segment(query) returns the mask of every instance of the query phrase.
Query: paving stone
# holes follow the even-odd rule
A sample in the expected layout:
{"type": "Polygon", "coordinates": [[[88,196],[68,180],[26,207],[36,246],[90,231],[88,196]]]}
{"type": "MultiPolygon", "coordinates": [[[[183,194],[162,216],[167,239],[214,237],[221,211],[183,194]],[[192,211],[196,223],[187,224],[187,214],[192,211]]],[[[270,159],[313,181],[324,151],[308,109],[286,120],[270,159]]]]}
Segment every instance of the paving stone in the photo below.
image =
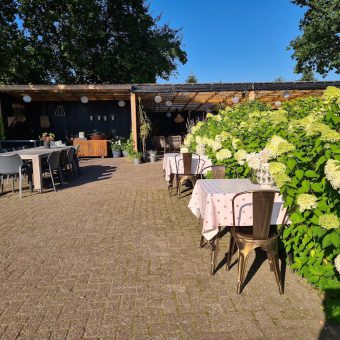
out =
{"type": "MultiPolygon", "coordinates": [[[[330,340],[338,332],[338,328],[325,324],[322,309],[322,297],[303,280],[286,268],[285,295],[280,296],[273,276],[266,260],[247,282],[241,295],[236,294],[237,278],[237,263],[226,273],[223,263],[229,242],[229,232],[221,240],[218,260],[222,266],[213,277],[209,274],[210,251],[199,247],[201,223],[188,209],[189,196],[179,199],[175,196],[169,197],[160,162],[136,166],[126,159],[90,159],[81,161],[82,176],[56,192],[49,190],[31,194],[25,189],[21,201],[17,192],[11,194],[9,186],[5,186],[6,194],[0,197],[0,339],[120,339],[280,339],[318,339],[320,332],[330,340]]],[[[261,254],[252,254],[247,271],[261,254]]]]}

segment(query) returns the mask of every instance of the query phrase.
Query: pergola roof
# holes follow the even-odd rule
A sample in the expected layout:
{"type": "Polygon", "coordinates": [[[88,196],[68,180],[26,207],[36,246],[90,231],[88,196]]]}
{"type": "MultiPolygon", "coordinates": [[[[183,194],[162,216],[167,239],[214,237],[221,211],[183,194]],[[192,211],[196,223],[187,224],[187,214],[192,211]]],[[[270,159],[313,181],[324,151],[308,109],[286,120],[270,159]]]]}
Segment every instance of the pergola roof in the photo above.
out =
{"type": "Polygon", "coordinates": [[[0,93],[6,93],[21,100],[24,95],[30,95],[33,101],[77,101],[83,96],[87,96],[90,101],[101,100],[130,100],[130,93],[136,93],[142,100],[144,107],[148,110],[156,112],[181,111],[187,110],[202,111],[213,108],[217,104],[223,104],[232,105],[232,98],[236,96],[239,97],[240,102],[248,100],[250,95],[255,98],[267,103],[273,103],[278,100],[283,101],[287,100],[283,95],[284,90],[289,92],[289,100],[291,99],[313,95],[320,95],[326,87],[331,86],[340,87],[340,81],[319,81],[317,82],[288,82],[240,83],[176,84],[115,84],[71,85],[0,85],[0,93]],[[161,103],[155,103],[154,97],[159,94],[162,98],[161,103]],[[166,106],[166,101],[171,101],[171,106],[166,106]]]}

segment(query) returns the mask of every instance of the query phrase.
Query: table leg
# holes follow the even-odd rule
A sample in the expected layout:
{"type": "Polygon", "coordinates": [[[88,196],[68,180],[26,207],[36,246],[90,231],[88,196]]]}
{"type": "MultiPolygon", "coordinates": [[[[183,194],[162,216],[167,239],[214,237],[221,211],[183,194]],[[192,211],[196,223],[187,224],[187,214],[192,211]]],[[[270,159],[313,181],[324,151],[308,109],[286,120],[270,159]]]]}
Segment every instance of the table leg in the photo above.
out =
{"type": "Polygon", "coordinates": [[[33,173],[34,190],[41,192],[42,192],[42,178],[41,165],[41,161],[40,157],[36,156],[37,157],[32,157],[33,173]]]}

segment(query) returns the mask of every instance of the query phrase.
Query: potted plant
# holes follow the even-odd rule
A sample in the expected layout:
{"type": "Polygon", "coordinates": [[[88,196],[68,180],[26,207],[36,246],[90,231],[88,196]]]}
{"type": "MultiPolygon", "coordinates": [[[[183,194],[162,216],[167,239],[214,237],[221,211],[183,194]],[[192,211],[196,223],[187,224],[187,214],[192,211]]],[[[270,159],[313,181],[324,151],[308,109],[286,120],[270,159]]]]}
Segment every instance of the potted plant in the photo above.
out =
{"type": "Polygon", "coordinates": [[[111,141],[111,147],[113,158],[117,158],[121,157],[121,152],[122,148],[121,144],[122,144],[120,139],[119,138],[115,138],[117,139],[111,141]]]}
{"type": "Polygon", "coordinates": [[[138,104],[139,124],[139,134],[141,139],[142,145],[142,150],[143,154],[142,155],[145,161],[146,157],[147,159],[146,145],[146,141],[150,133],[152,128],[151,126],[151,122],[146,113],[144,110],[142,103],[140,98],[138,98],[138,104]]]}
{"type": "Polygon", "coordinates": [[[43,144],[45,148],[50,148],[50,144],[52,140],[53,142],[55,138],[55,135],[52,133],[45,132],[41,135],[40,140],[43,141],[43,144]]]}
{"type": "Polygon", "coordinates": [[[140,164],[141,164],[142,154],[143,153],[134,151],[130,153],[129,154],[129,158],[132,159],[133,159],[135,165],[140,164]]]}
{"type": "Polygon", "coordinates": [[[155,150],[151,150],[148,152],[149,154],[150,161],[151,163],[156,162],[157,151],[155,150]]]}
{"type": "Polygon", "coordinates": [[[121,146],[122,152],[124,157],[128,157],[130,152],[132,152],[134,150],[133,146],[133,142],[131,137],[127,140],[123,141],[121,146]]]}

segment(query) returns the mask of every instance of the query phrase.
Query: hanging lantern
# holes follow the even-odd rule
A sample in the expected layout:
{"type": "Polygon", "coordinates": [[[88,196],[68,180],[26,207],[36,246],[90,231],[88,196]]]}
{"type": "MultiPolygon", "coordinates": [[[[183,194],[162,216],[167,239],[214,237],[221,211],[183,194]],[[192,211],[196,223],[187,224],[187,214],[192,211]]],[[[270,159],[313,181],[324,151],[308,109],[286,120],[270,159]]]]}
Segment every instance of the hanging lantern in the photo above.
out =
{"type": "Polygon", "coordinates": [[[172,101],[171,100],[167,100],[165,103],[165,104],[167,107],[171,107],[172,105],[172,101]]]}
{"type": "Polygon", "coordinates": [[[162,97],[159,95],[158,95],[154,97],[154,101],[157,103],[163,102],[162,101],[162,97]]]}
{"type": "Polygon", "coordinates": [[[103,115],[103,121],[107,121],[107,116],[105,115],[103,115]]]}
{"type": "Polygon", "coordinates": [[[119,102],[118,100],[118,106],[121,107],[125,107],[125,103],[126,104],[124,100],[120,100],[119,102]]]}
{"type": "Polygon", "coordinates": [[[174,121],[176,123],[183,123],[184,121],[184,120],[183,116],[179,113],[178,113],[175,118],[174,121]]]}
{"type": "Polygon", "coordinates": [[[232,102],[235,104],[237,104],[239,101],[239,97],[236,96],[232,98],[232,102]]]}
{"type": "Polygon", "coordinates": [[[274,103],[276,107],[282,106],[281,105],[281,101],[275,101],[275,103],[274,103]]]}
{"type": "Polygon", "coordinates": [[[31,102],[32,98],[30,97],[32,96],[26,95],[23,96],[23,100],[26,104],[27,103],[31,102]]]}
{"type": "Polygon", "coordinates": [[[98,122],[99,121],[101,121],[101,116],[99,114],[97,117],[98,122]]]}
{"type": "Polygon", "coordinates": [[[284,91],[282,94],[284,98],[288,99],[290,96],[289,92],[288,91],[284,91]]]}
{"type": "Polygon", "coordinates": [[[94,119],[93,115],[90,115],[89,117],[90,121],[93,121],[93,117],[94,119]]]}
{"type": "Polygon", "coordinates": [[[81,103],[85,104],[88,103],[88,97],[86,96],[82,96],[80,99],[81,103]]]}
{"type": "Polygon", "coordinates": [[[172,115],[171,112],[167,112],[166,115],[167,118],[171,118],[172,115]]]}
{"type": "Polygon", "coordinates": [[[114,121],[115,119],[115,115],[113,114],[111,114],[111,121],[114,121]]]}

